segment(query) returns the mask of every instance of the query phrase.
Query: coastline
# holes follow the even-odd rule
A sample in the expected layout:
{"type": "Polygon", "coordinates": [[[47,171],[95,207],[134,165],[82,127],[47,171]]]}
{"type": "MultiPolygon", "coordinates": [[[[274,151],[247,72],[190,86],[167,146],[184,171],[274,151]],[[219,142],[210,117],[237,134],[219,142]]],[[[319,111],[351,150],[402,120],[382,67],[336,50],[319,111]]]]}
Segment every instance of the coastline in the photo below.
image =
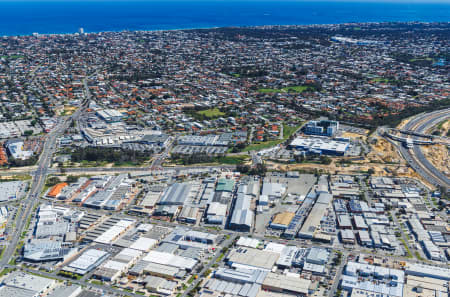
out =
{"type": "MultiPolygon", "coordinates": [[[[274,24],[252,25],[238,25],[222,26],[200,27],[184,27],[169,29],[130,29],[95,31],[84,31],[84,35],[93,34],[111,33],[132,32],[140,32],[144,33],[149,32],[166,32],[179,31],[202,30],[208,30],[226,28],[252,28],[275,27],[306,27],[304,28],[319,26],[349,26],[385,24],[438,24],[440,23],[449,25],[450,21],[385,21],[375,22],[371,22],[353,22],[331,23],[322,23],[300,24],[274,24]]],[[[76,35],[80,35],[80,32],[47,33],[34,32],[29,34],[22,34],[16,35],[0,34],[0,38],[23,37],[32,37],[36,33],[40,36],[55,36],[76,35]]]]}
{"type": "Polygon", "coordinates": [[[267,0],[259,2],[246,0],[222,1],[209,1],[201,0],[183,1],[179,0],[151,1],[124,0],[108,1],[93,0],[87,1],[50,2],[42,0],[0,2],[0,36],[29,36],[36,32],[42,35],[61,35],[74,34],[81,27],[88,33],[132,31],[168,31],[238,27],[283,26],[332,25],[359,23],[385,23],[396,22],[401,23],[416,22],[423,23],[450,22],[450,3],[439,2],[435,3],[420,2],[404,3],[392,3],[355,0],[351,1],[347,0],[338,1],[330,0],[313,1],[309,0],[267,0]]]}

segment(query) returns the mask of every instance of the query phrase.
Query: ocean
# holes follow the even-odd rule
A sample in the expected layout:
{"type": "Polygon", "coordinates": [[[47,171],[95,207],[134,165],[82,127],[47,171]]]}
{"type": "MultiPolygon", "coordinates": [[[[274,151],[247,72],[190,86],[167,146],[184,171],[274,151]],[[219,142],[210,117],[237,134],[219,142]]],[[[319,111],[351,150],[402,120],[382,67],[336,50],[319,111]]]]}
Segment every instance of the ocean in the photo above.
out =
{"type": "Polygon", "coordinates": [[[43,34],[56,33],[74,33],[81,27],[87,32],[134,30],[158,30],[239,26],[279,25],[332,24],[352,22],[384,22],[388,21],[403,22],[415,21],[424,22],[450,22],[450,1],[432,2],[401,1],[395,2],[355,0],[351,1],[275,0],[134,0],[43,0],[0,0],[0,35],[28,35],[35,32],[43,34]]]}

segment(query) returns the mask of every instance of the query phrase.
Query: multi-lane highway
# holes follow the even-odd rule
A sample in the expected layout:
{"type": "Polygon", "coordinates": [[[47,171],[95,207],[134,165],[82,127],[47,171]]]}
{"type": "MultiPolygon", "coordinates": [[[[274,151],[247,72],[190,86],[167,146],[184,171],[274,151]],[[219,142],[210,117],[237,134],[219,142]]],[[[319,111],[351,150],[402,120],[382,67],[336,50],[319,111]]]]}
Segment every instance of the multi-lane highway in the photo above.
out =
{"type": "Polygon", "coordinates": [[[0,261],[0,266],[3,268],[11,259],[14,255],[20,239],[20,237],[25,230],[27,220],[33,210],[39,201],[39,196],[45,184],[46,177],[48,173],[51,164],[52,156],[55,150],[58,137],[62,135],[74,119],[75,121],[80,115],[84,108],[88,105],[90,95],[86,94],[84,103],[79,109],[70,116],[60,121],[56,128],[48,134],[42,152],[38,161],[38,167],[33,176],[29,193],[21,202],[22,206],[19,210],[16,216],[16,227],[11,238],[11,242],[7,245],[2,258],[0,261]]]}
{"type": "MultiPolygon", "coordinates": [[[[450,189],[450,179],[434,166],[431,163],[424,155],[420,146],[421,145],[413,145],[413,149],[408,149],[401,145],[397,145],[398,149],[414,170],[435,186],[442,186],[450,189]]],[[[429,129],[446,119],[450,119],[450,108],[442,110],[419,115],[410,120],[403,128],[403,130],[413,131],[419,133],[425,134],[429,129]]],[[[417,138],[417,136],[410,136],[413,138],[417,138]]]]}

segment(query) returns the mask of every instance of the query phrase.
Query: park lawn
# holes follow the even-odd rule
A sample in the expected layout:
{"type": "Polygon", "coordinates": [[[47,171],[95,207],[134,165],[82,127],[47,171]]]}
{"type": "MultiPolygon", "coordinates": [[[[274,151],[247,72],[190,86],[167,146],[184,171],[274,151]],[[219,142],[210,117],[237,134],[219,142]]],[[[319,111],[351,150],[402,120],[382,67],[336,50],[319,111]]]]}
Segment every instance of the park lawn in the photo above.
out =
{"type": "Polygon", "coordinates": [[[301,122],[300,124],[295,126],[291,126],[284,124],[283,125],[283,138],[286,139],[287,139],[293,134],[301,127],[301,122]]]}
{"type": "Polygon", "coordinates": [[[141,167],[146,165],[150,159],[141,162],[137,161],[135,162],[131,161],[115,162],[113,163],[113,167],[137,167],[141,166],[141,167]]]}
{"type": "Polygon", "coordinates": [[[272,140],[261,142],[256,142],[249,145],[242,150],[244,151],[248,151],[257,150],[257,151],[275,146],[279,144],[285,140],[283,139],[281,140],[272,140]]]}
{"type": "Polygon", "coordinates": [[[0,273],[0,277],[5,276],[3,275],[9,274],[7,273],[17,270],[14,268],[4,268],[0,273]]]}
{"type": "Polygon", "coordinates": [[[310,89],[312,89],[312,87],[308,86],[294,86],[290,87],[282,88],[282,90],[288,92],[292,92],[301,93],[310,89]]]}
{"type": "Polygon", "coordinates": [[[278,89],[262,88],[257,90],[259,91],[257,92],[266,93],[276,93],[281,91],[278,89]]]}
{"type": "Polygon", "coordinates": [[[389,83],[390,81],[389,79],[380,77],[376,77],[378,78],[375,78],[371,80],[372,82],[385,83],[389,83]]]}
{"type": "Polygon", "coordinates": [[[223,164],[237,165],[242,164],[247,160],[250,158],[246,155],[234,155],[236,156],[231,156],[217,157],[217,159],[218,163],[223,164]]]}
{"type": "Polygon", "coordinates": [[[249,145],[242,150],[243,151],[248,151],[257,150],[257,151],[275,146],[285,141],[286,140],[301,127],[301,123],[295,126],[291,126],[284,124],[283,125],[283,139],[272,140],[261,142],[256,142],[249,145]]]}
{"type": "Polygon", "coordinates": [[[20,55],[13,55],[9,56],[5,55],[4,56],[0,56],[0,58],[9,59],[13,60],[14,59],[24,58],[24,56],[20,55]]]}
{"type": "Polygon", "coordinates": [[[1,178],[0,177],[0,182],[13,181],[22,181],[31,180],[31,175],[23,174],[19,175],[9,176],[5,176],[1,178]]]}
{"type": "Polygon", "coordinates": [[[225,115],[225,113],[220,111],[218,108],[214,108],[212,109],[202,110],[197,112],[197,114],[202,115],[208,118],[217,118],[225,115]]]}
{"type": "Polygon", "coordinates": [[[413,258],[413,256],[407,244],[403,238],[398,239],[401,241],[404,247],[407,254],[407,255],[404,256],[407,258],[413,258]]]}

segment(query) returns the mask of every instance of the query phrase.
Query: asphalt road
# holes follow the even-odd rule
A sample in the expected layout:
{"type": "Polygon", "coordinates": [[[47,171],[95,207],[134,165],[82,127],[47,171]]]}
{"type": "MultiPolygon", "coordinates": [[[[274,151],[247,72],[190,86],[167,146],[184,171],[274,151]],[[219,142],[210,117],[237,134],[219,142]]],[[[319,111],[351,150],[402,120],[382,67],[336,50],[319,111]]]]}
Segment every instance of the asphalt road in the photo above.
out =
{"type": "MultiPolygon", "coordinates": [[[[198,274],[198,278],[193,281],[190,285],[183,293],[180,297],[185,297],[196,287],[198,283],[202,281],[204,278],[203,274],[214,265],[221,254],[221,250],[218,250],[216,254],[208,264],[204,266],[202,270],[198,274]]],[[[236,239],[237,235],[236,233],[232,235],[222,243],[221,247],[227,247],[236,239]]]]}
{"type": "MultiPolygon", "coordinates": [[[[398,149],[414,170],[415,170],[427,180],[436,186],[443,186],[450,189],[450,179],[441,172],[441,171],[434,167],[424,155],[420,146],[415,144],[411,150],[407,149],[402,145],[396,145],[398,149]]],[[[416,116],[416,117],[408,122],[403,129],[420,133],[425,133],[429,129],[440,122],[450,117],[450,109],[442,110],[416,116]]],[[[411,137],[416,138],[416,135],[411,137]]]]}
{"type": "Polygon", "coordinates": [[[81,107],[69,117],[68,117],[61,121],[53,131],[49,133],[45,142],[42,152],[38,161],[38,167],[33,176],[29,192],[25,199],[21,201],[22,206],[16,216],[16,227],[14,231],[10,242],[6,247],[6,249],[0,262],[0,266],[3,268],[11,259],[13,257],[20,239],[21,234],[25,231],[26,223],[32,211],[39,201],[40,194],[44,186],[49,167],[50,167],[53,154],[57,146],[56,143],[58,138],[69,126],[72,121],[77,119],[88,102],[90,97],[85,97],[87,98],[81,107]]]}
{"type": "Polygon", "coordinates": [[[66,279],[68,278],[63,277],[50,273],[38,270],[28,269],[29,268],[18,267],[11,265],[6,265],[7,268],[14,268],[18,269],[45,277],[47,277],[58,280],[63,281],[68,281],[74,284],[76,284],[80,285],[84,287],[89,287],[94,288],[100,290],[103,294],[107,293],[112,294],[119,296],[123,296],[142,297],[142,295],[140,295],[130,292],[125,292],[114,288],[109,286],[99,285],[91,283],[87,283],[80,280],[66,279]]]}
{"type": "Polygon", "coordinates": [[[342,253],[342,255],[341,262],[337,268],[335,276],[333,280],[333,283],[328,293],[328,297],[332,297],[335,296],[336,291],[340,282],[341,277],[344,267],[345,266],[347,262],[347,258],[349,254],[348,250],[342,253]]]}

